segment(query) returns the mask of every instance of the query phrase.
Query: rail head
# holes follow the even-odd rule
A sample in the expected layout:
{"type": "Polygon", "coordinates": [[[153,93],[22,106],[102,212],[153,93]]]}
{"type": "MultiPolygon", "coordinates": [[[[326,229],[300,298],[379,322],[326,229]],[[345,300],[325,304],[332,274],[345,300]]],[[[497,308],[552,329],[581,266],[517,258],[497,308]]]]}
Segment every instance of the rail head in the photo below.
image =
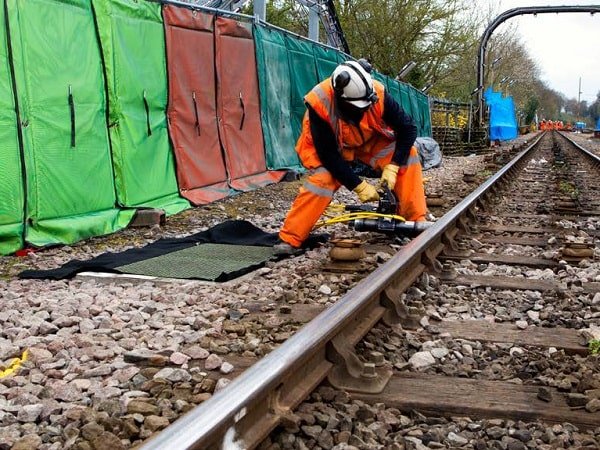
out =
{"type": "Polygon", "coordinates": [[[359,314],[391,284],[393,280],[426,251],[434,240],[438,239],[498,181],[514,168],[539,141],[544,133],[540,133],[531,145],[522,151],[510,162],[441,218],[432,226],[405,246],[388,261],[365,278],[333,305],[304,326],[289,339],[233,380],[226,388],[192,410],[143,445],[140,449],[147,450],[214,448],[244,448],[243,444],[236,444],[236,425],[246,414],[254,402],[264,398],[279,385],[281,379],[300,369],[313,353],[335,337],[359,314]]]}

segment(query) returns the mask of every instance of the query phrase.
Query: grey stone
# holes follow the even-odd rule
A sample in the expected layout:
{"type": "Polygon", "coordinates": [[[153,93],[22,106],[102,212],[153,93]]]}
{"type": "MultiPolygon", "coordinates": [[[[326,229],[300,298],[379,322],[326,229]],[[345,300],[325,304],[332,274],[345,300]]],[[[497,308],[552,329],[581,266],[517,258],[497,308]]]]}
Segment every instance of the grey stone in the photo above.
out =
{"type": "Polygon", "coordinates": [[[181,365],[185,364],[189,361],[190,357],[187,355],[180,352],[175,352],[171,354],[169,358],[172,363],[177,365],[181,365]]]}
{"type": "Polygon", "coordinates": [[[141,414],[145,415],[156,414],[159,412],[158,407],[148,402],[140,400],[131,400],[127,405],[127,412],[130,414],[141,414]]]}
{"type": "Polygon", "coordinates": [[[418,352],[412,355],[408,362],[409,362],[414,369],[418,369],[427,367],[431,365],[435,364],[436,360],[429,351],[424,351],[422,352],[418,352]]]}
{"type": "Polygon", "coordinates": [[[585,406],[586,411],[593,413],[600,411],[600,399],[591,399],[585,406]]]}
{"type": "Polygon", "coordinates": [[[521,320],[517,320],[515,324],[519,329],[525,329],[529,326],[528,325],[527,321],[521,320]]]}
{"type": "Polygon", "coordinates": [[[226,378],[219,378],[219,379],[216,384],[214,389],[215,391],[216,392],[225,388],[225,387],[231,383],[231,380],[230,380],[226,378]]]}
{"type": "Polygon", "coordinates": [[[304,434],[316,440],[319,436],[323,429],[321,426],[317,425],[304,425],[306,426],[301,426],[301,429],[304,434]]]}
{"type": "Polygon", "coordinates": [[[552,401],[552,393],[550,389],[546,387],[543,386],[538,388],[537,398],[543,401],[548,402],[552,401]]]}
{"type": "Polygon", "coordinates": [[[234,366],[228,362],[223,362],[221,366],[220,367],[220,372],[224,374],[228,374],[234,371],[234,366]]]}
{"type": "Polygon", "coordinates": [[[532,438],[532,434],[528,430],[524,430],[518,429],[520,430],[514,430],[511,434],[510,432],[511,437],[515,438],[524,443],[529,442],[532,438]]]}
{"type": "Polygon", "coordinates": [[[205,363],[205,369],[208,370],[215,370],[220,368],[223,363],[223,362],[222,358],[215,354],[210,354],[206,360],[205,363]]]}
{"type": "Polygon", "coordinates": [[[81,399],[83,395],[80,389],[76,386],[72,384],[68,384],[63,386],[56,388],[54,395],[56,399],[61,400],[68,402],[73,402],[77,401],[81,399]]]}
{"type": "Polygon", "coordinates": [[[453,432],[449,432],[451,433],[448,433],[447,438],[446,438],[449,443],[453,445],[460,446],[466,445],[469,441],[465,438],[453,432]]]}
{"type": "Polygon", "coordinates": [[[169,425],[169,421],[167,418],[155,415],[150,415],[145,418],[144,423],[144,427],[152,431],[156,431],[165,428],[169,425]]]}
{"type": "Polygon", "coordinates": [[[572,407],[580,407],[585,406],[588,401],[588,397],[585,395],[577,393],[568,393],[567,396],[566,400],[568,405],[572,407]]]}
{"type": "Polygon", "coordinates": [[[443,347],[438,347],[430,350],[431,355],[436,358],[440,359],[448,355],[449,352],[447,348],[443,347]]]}
{"type": "MultiPolygon", "coordinates": [[[[42,440],[40,436],[33,434],[29,434],[24,436],[14,443],[10,450],[30,450],[39,448],[42,444],[42,440]]],[[[1,438],[0,441],[1,443],[1,438]]]]}
{"type": "Polygon", "coordinates": [[[91,443],[94,450],[125,450],[125,447],[121,441],[117,436],[112,433],[105,431],[100,435],[95,438],[91,443]]]}
{"type": "Polygon", "coordinates": [[[36,421],[42,412],[44,407],[42,403],[38,404],[26,405],[20,408],[16,419],[20,422],[31,423],[36,421]]]}
{"type": "Polygon", "coordinates": [[[162,369],[155,374],[153,378],[156,379],[161,378],[171,382],[185,382],[190,381],[192,377],[190,373],[184,369],[167,367],[162,369]]]}
{"type": "Polygon", "coordinates": [[[85,439],[89,441],[93,440],[99,436],[104,432],[104,427],[95,422],[90,422],[86,424],[81,428],[81,436],[85,439]]]}

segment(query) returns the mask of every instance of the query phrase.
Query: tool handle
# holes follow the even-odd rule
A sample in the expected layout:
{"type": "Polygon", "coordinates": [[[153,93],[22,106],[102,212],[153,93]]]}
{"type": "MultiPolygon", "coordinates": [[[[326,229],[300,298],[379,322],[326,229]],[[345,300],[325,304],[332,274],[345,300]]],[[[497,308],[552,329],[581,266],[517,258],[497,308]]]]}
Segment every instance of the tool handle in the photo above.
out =
{"type": "Polygon", "coordinates": [[[375,207],[368,205],[346,205],[345,208],[346,211],[355,212],[374,212],[376,211],[376,207],[375,207]]]}

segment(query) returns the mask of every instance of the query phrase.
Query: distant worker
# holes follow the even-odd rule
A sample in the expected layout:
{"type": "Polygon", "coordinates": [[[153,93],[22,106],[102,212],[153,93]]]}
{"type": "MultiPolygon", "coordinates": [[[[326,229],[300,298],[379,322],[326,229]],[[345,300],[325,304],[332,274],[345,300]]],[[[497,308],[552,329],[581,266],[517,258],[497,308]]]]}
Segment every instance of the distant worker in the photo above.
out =
{"type": "Polygon", "coordinates": [[[338,188],[344,186],[357,194],[362,203],[380,200],[377,188],[354,173],[349,162],[357,159],[382,172],[380,180],[396,193],[399,205],[397,213],[407,220],[425,221],[427,211],[422,178],[422,170],[417,150],[413,145],[417,136],[417,130],[412,119],[386,91],[383,84],[372,79],[370,73],[372,69],[368,61],[362,59],[357,61],[348,61],[338,65],[331,76],[315,86],[304,98],[307,109],[304,118],[301,134],[296,145],[296,150],[304,167],[310,171],[288,213],[279,235],[281,242],[277,247],[278,253],[290,253],[302,246],[315,224],[326,209],[338,188]]]}

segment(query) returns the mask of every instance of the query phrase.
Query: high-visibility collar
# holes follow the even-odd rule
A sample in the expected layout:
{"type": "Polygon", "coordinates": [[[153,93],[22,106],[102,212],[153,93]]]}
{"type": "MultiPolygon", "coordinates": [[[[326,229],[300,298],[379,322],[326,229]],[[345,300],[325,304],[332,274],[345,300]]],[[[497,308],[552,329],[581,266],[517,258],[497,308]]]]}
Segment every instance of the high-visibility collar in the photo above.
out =
{"type": "MultiPolygon", "coordinates": [[[[343,138],[342,127],[352,125],[341,122],[339,111],[335,94],[330,78],[327,78],[312,89],[304,98],[305,102],[323,119],[329,123],[337,137],[340,149],[347,145],[353,146],[357,143],[343,142],[343,138]]],[[[383,85],[374,79],[374,89],[378,97],[378,101],[364,113],[360,123],[354,126],[360,130],[361,134],[366,134],[370,129],[387,136],[393,136],[393,132],[385,125],[382,119],[385,90],[383,85]]]]}

